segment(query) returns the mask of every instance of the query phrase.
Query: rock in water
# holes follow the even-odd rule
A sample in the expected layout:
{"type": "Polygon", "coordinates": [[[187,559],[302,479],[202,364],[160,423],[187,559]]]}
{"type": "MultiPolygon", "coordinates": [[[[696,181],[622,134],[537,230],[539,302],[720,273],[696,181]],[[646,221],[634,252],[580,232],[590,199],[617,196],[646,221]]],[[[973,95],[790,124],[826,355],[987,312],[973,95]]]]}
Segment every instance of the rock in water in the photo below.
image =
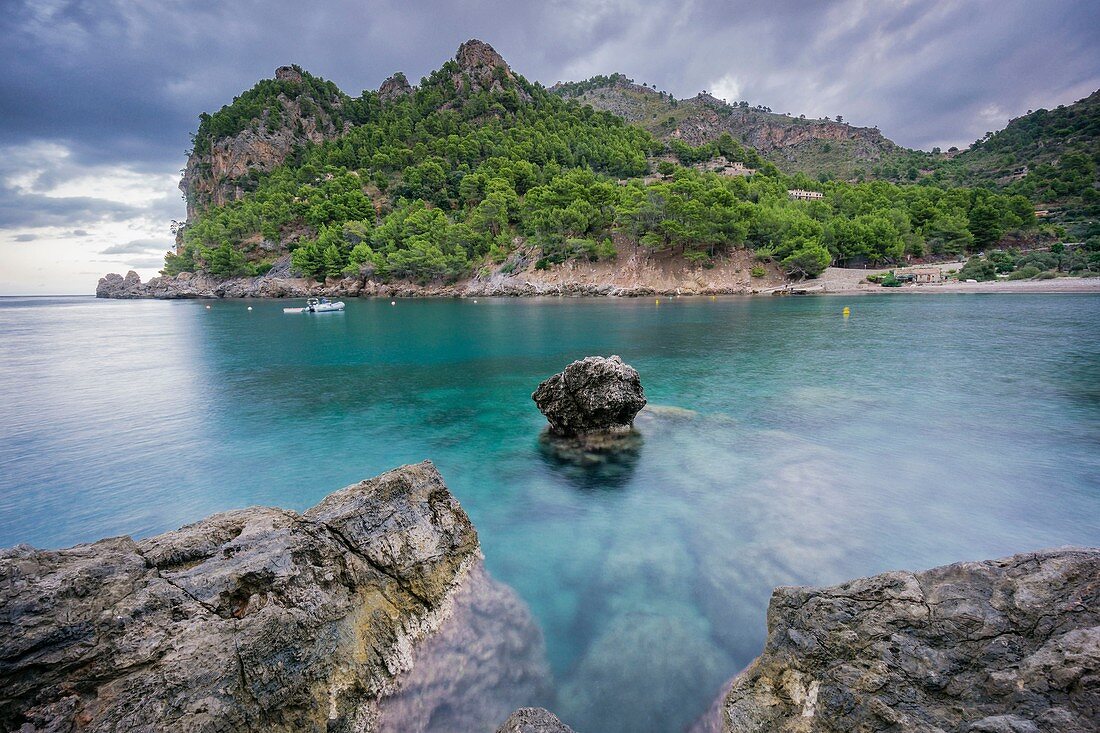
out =
{"type": "Polygon", "coordinates": [[[777,588],[768,610],[768,638],[764,653],[736,678],[716,711],[721,719],[700,721],[695,731],[936,731],[998,733],[1078,733],[1100,730],[1100,549],[1067,548],[1023,554],[995,561],[958,563],[918,573],[890,572],[828,588],[777,588]]]}
{"type": "Polygon", "coordinates": [[[358,731],[373,729],[379,697],[393,690],[396,676],[407,669],[417,642],[438,627],[450,611],[454,592],[481,559],[476,531],[432,464],[426,462],[392,471],[336,492],[302,515],[274,508],[253,508],[223,513],[172,532],[138,541],[123,536],[53,552],[22,546],[0,551],[0,731],[358,731]]]}
{"type": "Polygon", "coordinates": [[[541,383],[532,395],[532,399],[547,418],[554,433],[563,437],[629,429],[635,416],[647,404],[637,371],[624,363],[618,355],[609,357],[591,356],[572,363],[562,372],[541,383]]]}
{"type": "Polygon", "coordinates": [[[553,714],[543,708],[521,708],[512,713],[495,733],[574,733],[573,729],[565,725],[553,714]]]}

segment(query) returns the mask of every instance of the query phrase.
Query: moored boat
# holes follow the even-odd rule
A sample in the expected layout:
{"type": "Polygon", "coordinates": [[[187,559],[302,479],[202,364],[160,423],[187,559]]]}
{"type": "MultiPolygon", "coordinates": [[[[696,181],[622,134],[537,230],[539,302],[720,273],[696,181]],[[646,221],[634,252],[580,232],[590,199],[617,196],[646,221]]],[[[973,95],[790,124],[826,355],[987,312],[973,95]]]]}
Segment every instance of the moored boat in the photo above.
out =
{"type": "Polygon", "coordinates": [[[342,301],[332,302],[323,297],[321,298],[308,298],[306,307],[290,308],[284,308],[283,313],[320,313],[344,311],[345,305],[342,301]]]}

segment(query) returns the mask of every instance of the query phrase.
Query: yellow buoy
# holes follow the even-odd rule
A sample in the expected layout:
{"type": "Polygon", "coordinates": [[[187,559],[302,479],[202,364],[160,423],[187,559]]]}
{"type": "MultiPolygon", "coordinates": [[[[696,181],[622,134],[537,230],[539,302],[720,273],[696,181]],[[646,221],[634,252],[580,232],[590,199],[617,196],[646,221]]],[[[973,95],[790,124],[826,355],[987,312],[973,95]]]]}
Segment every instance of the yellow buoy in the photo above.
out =
{"type": "Polygon", "coordinates": [[[659,299],[655,299],[655,304],[658,304],[659,306],[659,299]]]}
{"type": "Polygon", "coordinates": [[[842,313],[844,318],[848,318],[850,315],[850,308],[846,306],[843,309],[842,313]]]}

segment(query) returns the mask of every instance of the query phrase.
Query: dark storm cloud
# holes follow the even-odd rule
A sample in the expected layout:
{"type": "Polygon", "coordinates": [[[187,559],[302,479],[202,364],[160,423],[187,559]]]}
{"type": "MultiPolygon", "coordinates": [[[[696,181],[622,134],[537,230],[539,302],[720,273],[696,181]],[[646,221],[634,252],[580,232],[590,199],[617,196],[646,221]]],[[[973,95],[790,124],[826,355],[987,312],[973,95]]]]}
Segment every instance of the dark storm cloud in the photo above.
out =
{"type": "Polygon", "coordinates": [[[717,85],[755,103],[806,116],[840,115],[857,124],[878,125],[893,140],[911,146],[968,142],[1030,108],[1072,101],[1100,86],[1099,2],[874,2],[863,0],[741,2],[665,0],[650,2],[553,0],[537,3],[460,0],[303,3],[298,0],[239,1],[25,0],[7,4],[0,25],[0,138],[9,146],[49,140],[64,144],[82,164],[121,164],[133,171],[172,172],[181,168],[198,112],[214,110],[283,63],[295,62],[353,92],[375,87],[391,72],[402,69],[414,80],[436,68],[469,36],[490,41],[521,74],[544,83],[618,71],[684,97],[717,85]]]}

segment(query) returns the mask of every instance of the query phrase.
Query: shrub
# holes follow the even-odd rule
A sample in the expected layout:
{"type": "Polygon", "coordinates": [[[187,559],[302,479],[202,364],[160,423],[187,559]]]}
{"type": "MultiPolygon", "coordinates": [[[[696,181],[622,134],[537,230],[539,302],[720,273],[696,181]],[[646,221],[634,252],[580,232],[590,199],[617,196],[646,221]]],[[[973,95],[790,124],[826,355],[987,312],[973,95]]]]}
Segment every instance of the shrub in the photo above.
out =
{"type": "Polygon", "coordinates": [[[760,278],[766,276],[766,271],[764,267],[760,266],[755,266],[750,270],[751,277],[756,278],[760,278]]]}
{"type": "Polygon", "coordinates": [[[1053,279],[1057,277],[1057,273],[1053,271],[1048,270],[1040,273],[1036,275],[1034,279],[1039,280],[1044,280],[1053,279]]]}
{"type": "Polygon", "coordinates": [[[1032,265],[1027,265],[1009,274],[1007,280],[1020,280],[1033,278],[1040,274],[1039,268],[1032,265]]]}

